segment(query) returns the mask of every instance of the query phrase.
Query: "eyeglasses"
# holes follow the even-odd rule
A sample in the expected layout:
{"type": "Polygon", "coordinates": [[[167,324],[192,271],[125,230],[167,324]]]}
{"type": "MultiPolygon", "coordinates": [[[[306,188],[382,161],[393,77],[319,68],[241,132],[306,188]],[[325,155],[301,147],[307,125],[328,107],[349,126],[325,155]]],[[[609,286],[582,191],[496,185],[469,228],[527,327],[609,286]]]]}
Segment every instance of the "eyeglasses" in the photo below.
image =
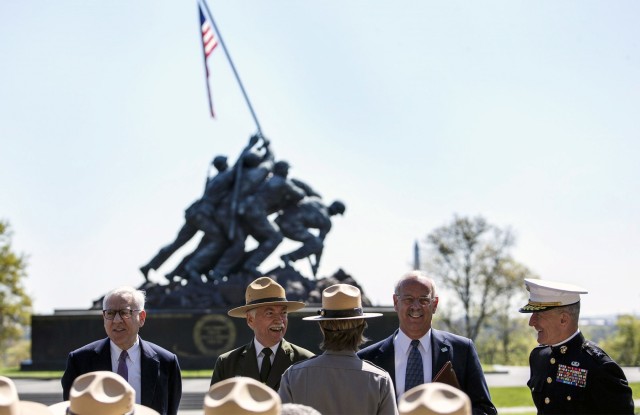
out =
{"type": "Polygon", "coordinates": [[[106,309],[108,310],[103,310],[103,315],[105,319],[109,320],[113,320],[118,313],[122,319],[130,319],[132,316],[133,312],[137,311],[141,311],[138,309],[122,309],[118,310],[110,309],[106,309]]]}
{"type": "Polygon", "coordinates": [[[434,302],[435,298],[430,297],[426,296],[422,296],[417,298],[410,296],[405,296],[400,298],[400,301],[404,304],[408,306],[413,305],[415,301],[419,301],[417,302],[422,306],[427,306],[434,302]]]}

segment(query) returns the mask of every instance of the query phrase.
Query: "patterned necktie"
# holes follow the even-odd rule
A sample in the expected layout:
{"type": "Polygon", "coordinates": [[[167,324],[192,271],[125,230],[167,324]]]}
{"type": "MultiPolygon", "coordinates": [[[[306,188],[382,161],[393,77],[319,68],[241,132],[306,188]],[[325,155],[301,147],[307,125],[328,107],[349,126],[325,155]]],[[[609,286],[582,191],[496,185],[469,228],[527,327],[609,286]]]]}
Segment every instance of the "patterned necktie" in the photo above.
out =
{"type": "Polygon", "coordinates": [[[127,381],[128,381],[128,369],[126,363],[126,359],[128,356],[127,350],[123,350],[120,355],[118,360],[118,364],[117,373],[121,376],[127,381]]]}
{"type": "Polygon", "coordinates": [[[419,340],[412,340],[411,342],[410,351],[407,363],[405,381],[405,392],[418,385],[424,383],[424,374],[423,369],[422,358],[420,353],[418,349],[419,340]]]}
{"type": "Polygon", "coordinates": [[[266,383],[271,367],[271,362],[270,357],[273,352],[270,348],[263,348],[262,352],[264,356],[262,361],[260,373],[260,380],[264,383],[266,383]]]}

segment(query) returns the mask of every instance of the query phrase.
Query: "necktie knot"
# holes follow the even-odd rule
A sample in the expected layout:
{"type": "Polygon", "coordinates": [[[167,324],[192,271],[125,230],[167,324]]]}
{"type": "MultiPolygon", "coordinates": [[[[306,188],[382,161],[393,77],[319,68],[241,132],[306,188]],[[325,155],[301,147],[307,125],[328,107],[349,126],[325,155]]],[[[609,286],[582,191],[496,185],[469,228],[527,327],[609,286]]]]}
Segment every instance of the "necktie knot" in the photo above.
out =
{"type": "Polygon", "coordinates": [[[268,357],[272,355],[273,351],[269,348],[264,348],[262,351],[263,355],[266,357],[268,357]]]}
{"type": "Polygon", "coordinates": [[[411,342],[411,346],[417,348],[419,346],[420,342],[419,340],[412,340],[411,342]]]}

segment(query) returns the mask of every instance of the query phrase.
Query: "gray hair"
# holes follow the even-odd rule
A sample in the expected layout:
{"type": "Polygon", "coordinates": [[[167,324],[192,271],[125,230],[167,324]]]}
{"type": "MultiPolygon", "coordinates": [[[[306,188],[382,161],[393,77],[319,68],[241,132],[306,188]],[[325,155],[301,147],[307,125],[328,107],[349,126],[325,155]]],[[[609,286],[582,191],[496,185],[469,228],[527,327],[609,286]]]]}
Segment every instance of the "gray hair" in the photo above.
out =
{"type": "Polygon", "coordinates": [[[399,296],[399,291],[401,286],[405,281],[410,280],[417,280],[426,283],[430,285],[432,289],[430,293],[431,297],[436,297],[436,284],[433,278],[429,276],[423,272],[418,270],[413,270],[403,275],[396,283],[394,289],[394,293],[399,296]]]}
{"type": "Polygon", "coordinates": [[[136,288],[129,286],[122,286],[112,290],[105,295],[103,299],[103,309],[106,309],[107,303],[109,299],[113,296],[121,297],[130,296],[133,300],[134,307],[139,310],[144,310],[145,303],[146,299],[146,295],[145,291],[136,289],[136,288]]]}

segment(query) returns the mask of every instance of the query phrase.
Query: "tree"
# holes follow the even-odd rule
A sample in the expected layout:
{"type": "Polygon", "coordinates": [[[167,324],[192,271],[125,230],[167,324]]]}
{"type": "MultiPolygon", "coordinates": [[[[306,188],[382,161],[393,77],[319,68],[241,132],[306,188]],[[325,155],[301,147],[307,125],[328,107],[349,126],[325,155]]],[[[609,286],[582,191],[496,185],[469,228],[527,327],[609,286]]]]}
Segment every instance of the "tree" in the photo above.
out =
{"type": "Polygon", "coordinates": [[[3,365],[7,365],[9,358],[9,352],[23,337],[25,330],[30,324],[30,319],[32,308],[31,298],[27,295],[22,284],[23,279],[26,278],[26,258],[22,255],[18,255],[13,252],[11,247],[12,233],[8,222],[0,220],[0,348],[0,357],[3,365]]]}
{"type": "MultiPolygon", "coordinates": [[[[508,330],[500,329],[508,326],[508,322],[501,321],[499,317],[507,306],[509,310],[517,309],[516,301],[524,296],[524,279],[534,276],[528,268],[514,260],[509,252],[516,242],[509,229],[503,230],[488,223],[483,217],[469,218],[455,216],[451,224],[436,229],[426,237],[427,258],[424,267],[433,275],[435,280],[454,293],[454,300],[461,308],[463,319],[455,319],[454,307],[449,307],[441,312],[441,320],[450,330],[458,332],[475,341],[484,325],[494,325],[496,330],[504,333],[501,342],[505,341],[504,332],[508,343],[508,330]]],[[[508,345],[502,345],[508,350],[508,345]]]]}
{"type": "Polygon", "coordinates": [[[603,349],[619,364],[623,366],[636,366],[640,365],[640,319],[630,315],[619,315],[616,324],[617,330],[615,334],[602,342],[603,349]]]}

